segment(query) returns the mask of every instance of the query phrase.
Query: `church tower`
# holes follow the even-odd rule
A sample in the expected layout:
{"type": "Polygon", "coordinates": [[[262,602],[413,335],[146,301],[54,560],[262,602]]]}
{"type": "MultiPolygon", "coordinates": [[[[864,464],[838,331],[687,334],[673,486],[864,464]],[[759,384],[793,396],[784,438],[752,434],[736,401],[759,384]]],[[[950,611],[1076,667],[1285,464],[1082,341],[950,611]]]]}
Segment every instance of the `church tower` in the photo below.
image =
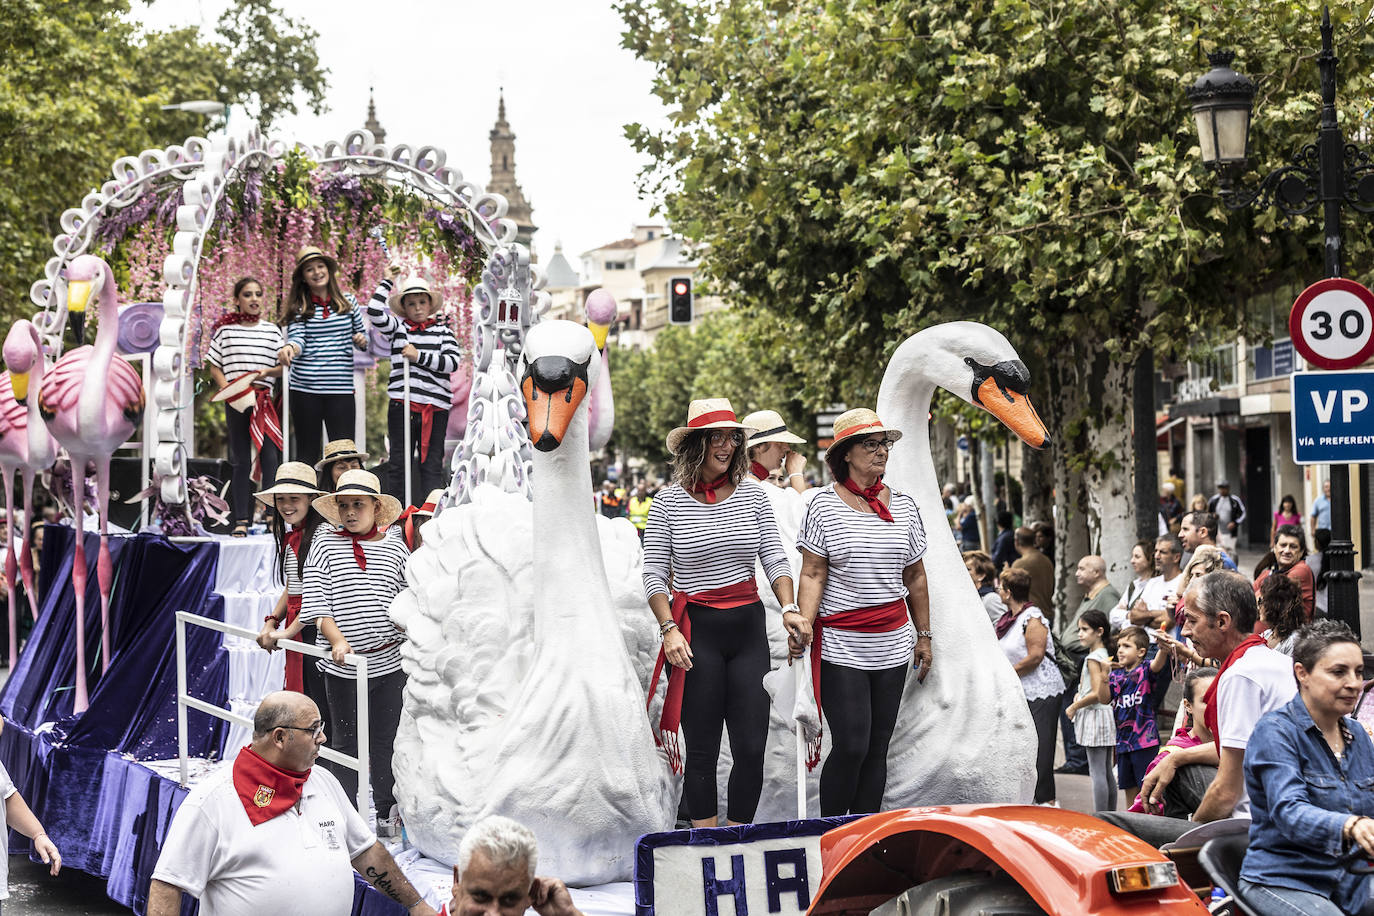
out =
{"type": "Polygon", "coordinates": [[[532,221],[532,209],[516,179],[515,172],[515,137],[506,118],[503,90],[500,96],[497,119],[489,135],[491,148],[491,179],[487,187],[487,192],[498,193],[505,197],[509,204],[507,218],[514,220],[519,228],[517,241],[528,247],[537,228],[532,221]]]}
{"type": "Polygon", "coordinates": [[[363,126],[372,133],[375,140],[379,144],[385,142],[386,132],[377,119],[372,87],[369,88],[368,118],[363,126]]]}

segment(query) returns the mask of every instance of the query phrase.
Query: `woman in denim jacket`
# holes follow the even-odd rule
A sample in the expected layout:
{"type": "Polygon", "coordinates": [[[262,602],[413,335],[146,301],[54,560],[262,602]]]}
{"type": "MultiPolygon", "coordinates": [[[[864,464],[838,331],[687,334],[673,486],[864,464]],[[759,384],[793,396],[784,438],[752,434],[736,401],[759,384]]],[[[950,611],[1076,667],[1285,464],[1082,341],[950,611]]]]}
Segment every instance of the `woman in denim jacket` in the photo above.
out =
{"type": "Polygon", "coordinates": [[[1374,743],[1360,723],[1350,717],[1363,687],[1363,654],[1358,640],[1344,623],[1326,618],[1300,629],[1293,655],[1299,691],[1292,701],[1261,718],[1247,746],[1244,766],[1252,813],[1248,849],[1241,872],[1241,893],[1246,903],[1258,913],[1288,916],[1337,916],[1344,914],[1374,915],[1370,877],[1350,874],[1336,860],[1357,846],[1374,858],[1374,743]]]}

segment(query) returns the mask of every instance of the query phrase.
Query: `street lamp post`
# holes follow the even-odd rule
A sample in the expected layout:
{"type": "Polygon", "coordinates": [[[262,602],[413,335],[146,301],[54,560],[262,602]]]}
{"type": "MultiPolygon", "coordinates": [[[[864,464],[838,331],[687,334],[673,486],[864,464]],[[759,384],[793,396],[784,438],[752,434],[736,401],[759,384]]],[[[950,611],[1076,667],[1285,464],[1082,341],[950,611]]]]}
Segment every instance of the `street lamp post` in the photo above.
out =
{"type": "MultiPolygon", "coordinates": [[[[1321,26],[1322,49],[1318,56],[1322,107],[1316,143],[1304,146],[1289,163],[1267,174],[1254,189],[1241,188],[1237,180],[1248,159],[1248,136],[1255,90],[1254,82],[1230,68],[1234,54],[1221,50],[1208,56],[1214,68],[1187,90],[1199,131],[1201,152],[1205,165],[1218,174],[1222,202],[1230,209],[1273,206],[1286,216],[1308,214],[1320,204],[1323,212],[1325,273],[1328,279],[1341,276],[1341,209],[1344,204],[1361,213],[1374,212],[1374,160],[1356,145],[1346,144],[1337,121],[1335,104],[1337,59],[1333,47],[1329,9],[1324,7],[1321,26]]],[[[1358,587],[1360,573],[1354,569],[1348,464],[1330,465],[1332,541],[1325,555],[1329,614],[1346,622],[1358,636],[1361,632],[1358,587]]]]}

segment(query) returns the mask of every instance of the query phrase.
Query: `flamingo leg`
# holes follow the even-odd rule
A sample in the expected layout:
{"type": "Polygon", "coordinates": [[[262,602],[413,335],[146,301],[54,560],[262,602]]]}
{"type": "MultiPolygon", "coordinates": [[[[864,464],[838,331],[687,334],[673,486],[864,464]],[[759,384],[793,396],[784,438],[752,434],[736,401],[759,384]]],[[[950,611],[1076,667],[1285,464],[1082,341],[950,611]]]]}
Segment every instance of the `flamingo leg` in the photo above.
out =
{"type": "Polygon", "coordinates": [[[73,496],[73,505],[75,512],[75,548],[72,574],[75,600],[75,642],[76,648],[74,713],[85,712],[89,705],[87,687],[85,649],[85,601],[87,577],[87,569],[84,546],[84,513],[85,457],[70,456],[73,496]]]}
{"type": "Polygon", "coordinates": [[[24,496],[24,511],[25,527],[22,540],[23,544],[19,559],[19,569],[33,619],[36,623],[39,615],[35,575],[32,553],[32,539],[33,525],[31,515],[34,506],[33,491],[35,472],[30,468],[24,468],[21,472],[24,496]]]}
{"type": "Polygon", "coordinates": [[[97,565],[97,573],[101,605],[102,637],[102,673],[108,672],[111,659],[111,629],[109,617],[109,609],[113,578],[112,562],[109,551],[107,526],[108,522],[109,478],[110,458],[108,454],[97,458],[96,468],[97,476],[97,508],[99,517],[100,543],[97,565]]]}
{"type": "Polygon", "coordinates": [[[8,467],[0,467],[0,475],[3,479],[6,514],[5,527],[5,572],[8,603],[9,669],[12,674],[15,670],[18,659],[17,609],[16,582],[18,567],[13,544],[13,471],[8,467]]]}

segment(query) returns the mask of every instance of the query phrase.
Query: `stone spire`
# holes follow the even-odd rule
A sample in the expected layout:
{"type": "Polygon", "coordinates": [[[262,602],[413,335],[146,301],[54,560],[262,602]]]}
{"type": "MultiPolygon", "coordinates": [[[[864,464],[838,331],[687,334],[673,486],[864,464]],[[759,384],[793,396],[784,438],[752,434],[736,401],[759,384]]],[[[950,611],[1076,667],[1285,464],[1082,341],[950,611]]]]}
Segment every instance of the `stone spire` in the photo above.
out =
{"type": "Polygon", "coordinates": [[[515,221],[519,229],[517,240],[528,247],[537,228],[532,221],[532,209],[516,179],[515,170],[515,138],[506,117],[503,89],[499,98],[497,119],[489,135],[491,147],[491,178],[487,190],[505,197],[509,205],[507,217],[515,221]]]}
{"type": "Polygon", "coordinates": [[[385,141],[386,133],[385,129],[379,123],[376,116],[375,103],[373,95],[373,87],[369,86],[368,118],[363,126],[372,133],[376,142],[381,143],[385,141]]]}

